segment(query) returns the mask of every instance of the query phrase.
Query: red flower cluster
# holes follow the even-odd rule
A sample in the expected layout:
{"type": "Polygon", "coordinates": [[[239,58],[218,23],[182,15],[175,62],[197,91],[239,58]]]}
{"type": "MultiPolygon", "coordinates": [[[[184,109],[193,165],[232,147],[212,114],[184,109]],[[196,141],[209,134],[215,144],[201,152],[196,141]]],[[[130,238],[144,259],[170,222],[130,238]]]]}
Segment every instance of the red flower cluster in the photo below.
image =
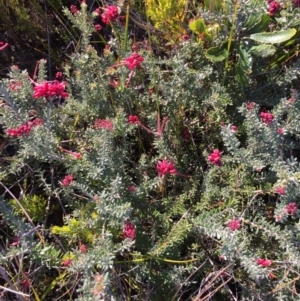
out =
{"type": "Polygon", "coordinates": [[[112,130],[113,128],[113,124],[110,120],[104,119],[97,119],[96,121],[95,119],[94,127],[97,129],[101,129],[112,130]]]}
{"type": "Polygon", "coordinates": [[[262,119],[265,124],[272,124],[274,117],[272,113],[266,112],[261,112],[260,115],[262,119]]]}
{"type": "Polygon", "coordinates": [[[124,230],[123,233],[126,239],[127,238],[131,238],[129,239],[134,240],[136,233],[135,227],[133,223],[129,222],[126,222],[124,226],[124,230]]]}
{"type": "Polygon", "coordinates": [[[158,175],[161,177],[168,174],[177,174],[177,171],[173,161],[168,161],[165,159],[163,159],[158,161],[156,168],[158,172],[158,175]]]}
{"type": "Polygon", "coordinates": [[[280,195],[284,195],[285,193],[285,188],[281,186],[277,187],[276,187],[274,191],[276,191],[274,192],[280,195]]]}
{"type": "Polygon", "coordinates": [[[62,186],[66,187],[67,186],[68,186],[72,183],[74,179],[72,175],[66,175],[62,181],[62,186]]]}
{"type": "Polygon", "coordinates": [[[256,262],[257,264],[262,266],[263,267],[268,267],[272,264],[272,260],[264,259],[257,259],[256,262]]]}
{"type": "Polygon", "coordinates": [[[134,115],[130,115],[128,118],[128,123],[131,124],[140,124],[140,121],[138,116],[134,115]]]}
{"type": "Polygon", "coordinates": [[[231,231],[235,231],[240,229],[241,227],[241,222],[242,221],[238,220],[234,219],[236,220],[232,220],[228,223],[228,227],[229,227],[231,231]]]}
{"type": "Polygon", "coordinates": [[[288,214],[293,215],[297,212],[297,206],[295,202],[291,202],[293,203],[288,204],[285,209],[288,214]]]}
{"type": "Polygon", "coordinates": [[[114,6],[109,6],[103,11],[105,12],[101,15],[102,19],[103,22],[108,25],[111,22],[113,22],[117,20],[119,14],[119,10],[118,7],[114,6]]]}
{"type": "Polygon", "coordinates": [[[269,6],[269,12],[270,16],[274,16],[276,13],[280,11],[281,7],[279,2],[275,1],[268,1],[270,5],[269,6]]]}
{"type": "Polygon", "coordinates": [[[215,149],[208,157],[208,159],[211,163],[215,165],[220,166],[222,165],[221,158],[221,154],[219,150],[217,149],[215,149]]]}
{"type": "Polygon", "coordinates": [[[127,69],[133,70],[139,67],[140,67],[140,65],[144,60],[144,58],[137,53],[134,52],[134,53],[130,55],[130,56],[125,59],[125,65],[129,68],[127,69]]]}
{"type": "Polygon", "coordinates": [[[28,121],[24,123],[26,124],[21,125],[16,128],[12,129],[7,129],[7,134],[14,137],[18,137],[29,134],[32,128],[43,124],[43,122],[41,119],[37,118],[33,121],[28,121]]]}
{"type": "Polygon", "coordinates": [[[71,4],[70,9],[71,13],[74,15],[76,15],[79,11],[76,6],[72,5],[71,4]]]}
{"type": "Polygon", "coordinates": [[[65,82],[60,82],[56,80],[52,82],[44,81],[45,82],[39,84],[35,83],[33,98],[45,97],[47,98],[52,97],[62,97],[63,99],[67,98],[69,94],[63,90],[65,90],[65,82]]]}

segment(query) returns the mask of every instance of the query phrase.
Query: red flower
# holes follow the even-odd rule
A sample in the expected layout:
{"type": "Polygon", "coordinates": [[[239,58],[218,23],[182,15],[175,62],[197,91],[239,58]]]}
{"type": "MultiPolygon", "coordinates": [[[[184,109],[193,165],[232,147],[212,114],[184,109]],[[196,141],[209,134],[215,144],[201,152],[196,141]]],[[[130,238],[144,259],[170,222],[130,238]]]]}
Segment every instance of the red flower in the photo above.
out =
{"type": "Polygon", "coordinates": [[[37,118],[33,121],[28,121],[26,122],[22,125],[20,125],[16,128],[11,128],[7,129],[7,134],[14,137],[19,137],[24,135],[28,135],[33,127],[38,126],[43,124],[43,122],[41,119],[37,118]]]}
{"type": "Polygon", "coordinates": [[[76,15],[79,11],[76,6],[72,5],[71,4],[70,9],[71,13],[74,15],[76,15]]]}
{"type": "Polygon", "coordinates": [[[72,263],[72,260],[71,259],[67,259],[62,262],[62,266],[67,267],[72,263]]]}
{"type": "Polygon", "coordinates": [[[101,31],[102,27],[100,24],[95,24],[94,27],[96,31],[101,31]]]}
{"type": "Polygon", "coordinates": [[[144,60],[144,58],[137,53],[133,53],[133,54],[125,59],[125,65],[131,70],[135,69],[139,67],[140,67],[140,65],[144,60]]]}
{"type": "Polygon", "coordinates": [[[56,72],[55,78],[58,80],[62,79],[63,75],[63,73],[61,72],[56,72]]]}
{"type": "Polygon", "coordinates": [[[129,222],[126,222],[124,226],[124,230],[123,233],[126,239],[127,238],[131,238],[129,239],[134,240],[136,233],[135,227],[133,223],[129,222]]]}
{"type": "Polygon", "coordinates": [[[72,175],[66,175],[62,181],[62,186],[66,187],[67,186],[68,186],[72,183],[74,179],[72,175]]]}
{"type": "Polygon", "coordinates": [[[30,281],[27,279],[25,279],[21,281],[21,285],[23,289],[27,289],[30,285],[30,281]]]}
{"type": "Polygon", "coordinates": [[[288,214],[293,215],[297,212],[297,206],[295,202],[291,202],[293,203],[288,204],[285,209],[288,214]]]}
{"type": "Polygon", "coordinates": [[[119,16],[118,20],[119,20],[122,26],[125,26],[126,24],[126,17],[124,14],[123,16],[119,16]]]}
{"type": "Polygon", "coordinates": [[[87,251],[86,245],[84,244],[82,244],[79,249],[81,253],[86,253],[87,251]]]}
{"type": "Polygon", "coordinates": [[[260,115],[262,119],[265,124],[271,124],[273,122],[273,118],[274,118],[273,114],[268,112],[261,112],[260,115]]]}
{"type": "Polygon", "coordinates": [[[242,221],[238,220],[234,219],[236,220],[232,220],[228,223],[228,227],[229,227],[231,231],[235,231],[240,229],[241,227],[241,222],[242,221]]]}
{"type": "Polygon", "coordinates": [[[285,188],[281,186],[277,187],[276,187],[274,191],[276,191],[274,192],[280,195],[284,195],[285,193],[285,188]]]}
{"type": "Polygon", "coordinates": [[[65,90],[65,82],[59,82],[56,80],[52,82],[45,81],[42,83],[35,83],[34,92],[33,96],[34,98],[47,97],[45,98],[54,97],[62,97],[63,99],[67,98],[69,94],[63,90],[65,90]]]}
{"type": "Polygon", "coordinates": [[[220,166],[222,165],[221,158],[221,154],[219,150],[217,149],[215,149],[208,157],[208,159],[211,163],[215,165],[220,166]]]}
{"type": "Polygon", "coordinates": [[[263,267],[268,267],[272,264],[272,260],[264,259],[257,259],[256,262],[257,264],[262,266],[263,267]]]}
{"type": "Polygon", "coordinates": [[[269,12],[270,16],[274,16],[277,12],[279,12],[281,8],[280,3],[276,1],[272,1],[271,3],[270,1],[269,12]]]}
{"type": "Polygon", "coordinates": [[[134,115],[130,115],[128,118],[128,123],[131,124],[140,124],[140,121],[138,116],[134,115]]]}
{"type": "Polygon", "coordinates": [[[118,7],[114,6],[107,6],[103,14],[101,15],[102,17],[102,21],[109,26],[110,22],[114,22],[118,18],[119,12],[119,11],[118,7]]]}
{"type": "Polygon", "coordinates": [[[185,42],[189,40],[190,38],[191,37],[187,34],[186,34],[182,36],[182,40],[185,42]]]}
{"type": "Polygon", "coordinates": [[[101,129],[112,130],[113,128],[113,124],[110,120],[104,119],[97,119],[96,121],[95,119],[94,127],[97,129],[101,129]]]}
{"type": "Polygon", "coordinates": [[[165,159],[163,159],[158,161],[156,168],[158,172],[158,175],[161,177],[168,174],[177,174],[177,171],[173,161],[168,161],[165,159]]]}

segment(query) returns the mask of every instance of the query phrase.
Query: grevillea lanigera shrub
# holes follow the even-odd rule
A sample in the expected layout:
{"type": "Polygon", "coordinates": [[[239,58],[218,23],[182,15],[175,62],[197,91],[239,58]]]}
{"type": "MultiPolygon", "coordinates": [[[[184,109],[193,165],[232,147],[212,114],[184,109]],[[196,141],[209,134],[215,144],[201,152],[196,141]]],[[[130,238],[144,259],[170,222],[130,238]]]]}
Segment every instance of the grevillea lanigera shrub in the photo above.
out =
{"type": "Polygon", "coordinates": [[[46,60],[39,61],[37,79],[13,65],[9,77],[1,82],[2,103],[1,116],[5,139],[0,176],[2,193],[0,205],[3,227],[1,245],[0,278],[6,300],[90,300],[296,300],[299,295],[300,242],[299,227],[300,168],[299,164],[300,102],[298,89],[289,89],[287,74],[296,74],[298,62],[284,73],[277,76],[273,86],[287,88],[288,97],[274,98],[268,107],[268,98],[255,103],[246,98],[247,93],[234,82],[224,85],[221,66],[208,60],[202,45],[195,37],[181,39],[165,57],[155,56],[150,47],[128,40],[120,16],[120,8],[109,6],[90,13],[86,3],[82,2],[80,7],[65,8],[64,13],[82,33],[81,48],[73,53],[55,80],[46,78],[46,60]],[[100,28],[94,25],[100,19],[115,33],[100,56],[90,43],[90,35],[100,28]]]}

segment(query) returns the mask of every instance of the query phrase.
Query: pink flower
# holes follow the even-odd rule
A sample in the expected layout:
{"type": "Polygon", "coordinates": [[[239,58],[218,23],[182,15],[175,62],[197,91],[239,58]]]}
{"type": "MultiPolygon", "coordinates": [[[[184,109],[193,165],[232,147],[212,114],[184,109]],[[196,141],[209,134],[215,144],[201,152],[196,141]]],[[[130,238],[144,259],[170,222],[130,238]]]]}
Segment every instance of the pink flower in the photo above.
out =
{"type": "Polygon", "coordinates": [[[293,203],[289,203],[288,206],[287,204],[285,209],[288,214],[293,215],[297,212],[297,206],[295,202],[291,202],[293,203]]]}
{"type": "Polygon", "coordinates": [[[8,47],[10,45],[7,43],[5,43],[1,41],[0,44],[0,51],[1,51],[8,47]]]}
{"type": "Polygon", "coordinates": [[[284,133],[284,129],[282,128],[278,128],[277,131],[278,134],[282,135],[284,133]]]}
{"type": "Polygon", "coordinates": [[[84,244],[82,244],[79,249],[81,253],[84,253],[84,255],[87,251],[86,245],[84,244]]]}
{"type": "Polygon", "coordinates": [[[66,175],[62,181],[62,186],[66,187],[67,186],[68,186],[72,183],[74,179],[72,175],[66,175]]]}
{"type": "Polygon", "coordinates": [[[95,119],[94,127],[97,129],[102,129],[111,130],[113,129],[113,125],[112,121],[105,119],[97,119],[96,121],[95,119]]]}
{"type": "Polygon", "coordinates": [[[158,175],[161,177],[168,174],[177,174],[177,171],[173,161],[168,161],[165,159],[163,159],[158,161],[156,168],[158,172],[158,175]]]}
{"type": "Polygon", "coordinates": [[[191,37],[187,34],[185,34],[182,36],[182,40],[185,42],[189,40],[190,38],[191,37]]]}
{"type": "Polygon", "coordinates": [[[261,112],[260,115],[262,119],[265,124],[272,124],[273,120],[274,117],[272,113],[266,112],[261,112]]]}
{"type": "Polygon", "coordinates": [[[101,31],[102,27],[100,24],[95,24],[94,27],[96,31],[101,31]]]}
{"type": "Polygon", "coordinates": [[[270,16],[274,16],[277,12],[279,12],[281,8],[280,3],[276,1],[271,1],[273,2],[270,2],[269,8],[269,12],[270,16]]]}
{"type": "Polygon", "coordinates": [[[62,262],[62,266],[67,267],[72,263],[72,260],[71,259],[67,259],[62,262]]]}
{"type": "Polygon", "coordinates": [[[128,118],[128,123],[131,124],[140,124],[140,121],[138,116],[134,115],[130,115],[128,118]]]}
{"type": "Polygon", "coordinates": [[[276,187],[274,191],[276,191],[274,192],[280,195],[284,195],[285,193],[285,188],[282,186],[278,186],[280,187],[276,187]]]}
{"type": "Polygon", "coordinates": [[[74,15],[76,15],[79,11],[76,6],[72,5],[71,4],[70,9],[71,13],[74,15]]]}
{"type": "Polygon", "coordinates": [[[249,110],[253,110],[255,106],[255,103],[253,102],[249,102],[246,104],[246,108],[249,110]]]}
{"type": "Polygon", "coordinates": [[[21,86],[22,88],[23,82],[21,81],[10,80],[9,87],[10,90],[12,91],[16,91],[20,90],[21,86]]]}
{"type": "Polygon", "coordinates": [[[293,3],[296,7],[300,7],[300,0],[294,0],[292,1],[293,3]]]}
{"type": "Polygon", "coordinates": [[[229,227],[231,231],[235,231],[240,229],[241,227],[241,222],[242,221],[238,220],[234,219],[236,220],[232,220],[228,223],[228,227],[229,227]]]}
{"type": "Polygon", "coordinates": [[[124,226],[124,230],[123,233],[126,239],[127,238],[131,238],[129,239],[134,240],[136,233],[135,227],[133,223],[129,222],[126,222],[124,226]]]}
{"type": "Polygon", "coordinates": [[[257,259],[256,262],[257,264],[262,266],[263,267],[268,267],[272,264],[272,260],[264,259],[257,259]]]}
{"type": "Polygon", "coordinates": [[[135,69],[139,67],[140,67],[140,65],[144,60],[144,58],[137,53],[133,53],[133,54],[125,59],[125,65],[131,70],[135,69]]]}
{"type": "Polygon", "coordinates": [[[237,126],[233,125],[231,127],[231,131],[234,133],[236,133],[238,129],[237,126]]]}
{"type": "Polygon", "coordinates": [[[104,12],[101,16],[102,16],[102,20],[105,24],[109,25],[111,21],[112,22],[113,22],[117,20],[119,14],[119,10],[118,7],[114,6],[107,6],[104,12]]]}
{"type": "Polygon", "coordinates": [[[44,98],[55,97],[60,97],[64,99],[68,97],[68,93],[64,91],[65,89],[65,82],[60,82],[56,80],[52,82],[45,81],[42,83],[35,83],[34,92],[33,97],[35,98],[46,97],[44,98]]]}
{"type": "Polygon", "coordinates": [[[221,154],[219,150],[217,149],[215,149],[208,157],[208,159],[211,163],[215,165],[220,166],[222,165],[221,158],[221,154]]]}

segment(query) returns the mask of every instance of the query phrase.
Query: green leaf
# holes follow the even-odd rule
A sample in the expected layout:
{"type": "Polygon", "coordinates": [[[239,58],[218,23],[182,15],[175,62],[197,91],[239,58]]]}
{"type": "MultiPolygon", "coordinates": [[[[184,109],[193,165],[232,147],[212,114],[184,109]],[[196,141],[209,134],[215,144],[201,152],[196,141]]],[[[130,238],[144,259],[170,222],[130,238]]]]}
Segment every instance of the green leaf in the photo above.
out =
{"type": "Polygon", "coordinates": [[[204,0],[204,7],[210,11],[210,12],[219,11],[222,9],[222,1],[220,0],[204,0]]]}
{"type": "Polygon", "coordinates": [[[240,62],[235,66],[235,77],[238,82],[243,86],[245,86],[243,87],[249,86],[249,79],[246,75],[244,71],[241,67],[240,62]]]}
{"type": "Polygon", "coordinates": [[[262,14],[256,14],[258,15],[251,14],[248,18],[243,25],[243,27],[244,27],[249,30],[250,29],[256,24],[260,22],[261,20],[262,14]]]}
{"type": "Polygon", "coordinates": [[[250,35],[250,38],[258,42],[264,43],[268,43],[272,44],[281,43],[287,41],[293,37],[296,33],[296,29],[292,28],[293,29],[289,29],[280,31],[276,31],[268,33],[267,32],[254,34],[250,35]]]}
{"type": "Polygon", "coordinates": [[[189,23],[189,27],[194,33],[201,34],[205,31],[205,24],[203,19],[199,18],[195,20],[194,20],[189,23]]]}
{"type": "Polygon", "coordinates": [[[254,46],[250,49],[250,53],[255,56],[262,57],[267,57],[272,55],[276,52],[276,48],[272,45],[268,44],[261,44],[263,45],[254,46]]]}
{"type": "Polygon", "coordinates": [[[249,28],[248,33],[251,34],[263,32],[268,28],[270,20],[270,16],[268,15],[263,15],[262,17],[261,15],[260,21],[253,26],[254,27],[249,28]]]}
{"type": "Polygon", "coordinates": [[[218,62],[222,61],[227,58],[228,54],[227,43],[224,43],[224,44],[218,47],[213,47],[208,49],[205,54],[206,58],[207,58],[213,61],[218,62]]]}
{"type": "Polygon", "coordinates": [[[243,71],[247,73],[251,73],[251,68],[252,58],[250,52],[250,47],[248,42],[246,41],[244,41],[240,43],[238,51],[239,57],[239,63],[240,67],[243,71]]]}

